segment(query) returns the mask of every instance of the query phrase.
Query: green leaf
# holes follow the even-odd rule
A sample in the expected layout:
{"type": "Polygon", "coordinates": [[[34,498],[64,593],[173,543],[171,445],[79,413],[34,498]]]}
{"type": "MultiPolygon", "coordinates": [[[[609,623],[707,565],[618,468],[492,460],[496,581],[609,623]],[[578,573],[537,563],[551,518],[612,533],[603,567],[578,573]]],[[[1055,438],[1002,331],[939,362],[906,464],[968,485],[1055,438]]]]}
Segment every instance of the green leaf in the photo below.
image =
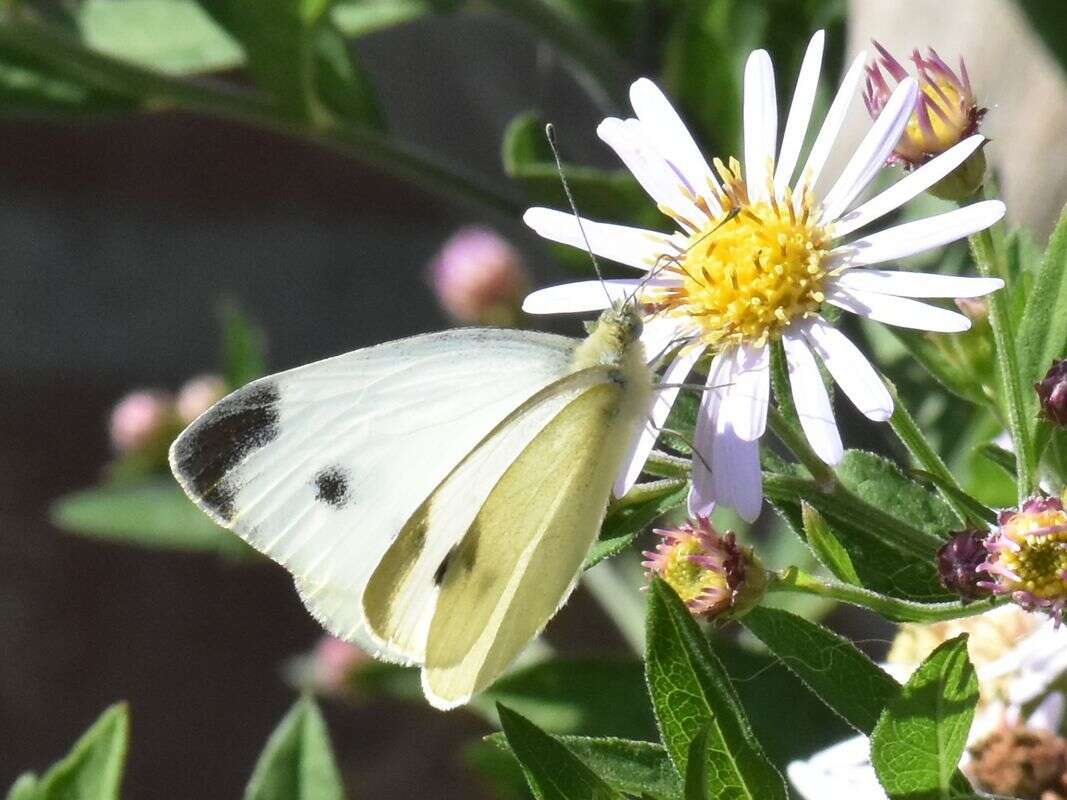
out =
{"type": "MultiPolygon", "coordinates": [[[[517,669],[501,678],[486,691],[476,697],[468,707],[496,724],[495,702],[499,701],[529,718],[540,727],[554,733],[581,733],[589,735],[643,739],[655,737],[656,728],[645,684],[643,666],[639,661],[615,659],[553,659],[517,669]]],[[[418,670],[377,662],[367,662],[353,676],[355,691],[363,696],[388,696],[417,702],[424,706],[418,670]]]]}
{"type": "Polygon", "coordinates": [[[802,502],[801,509],[804,529],[808,543],[818,559],[833,575],[843,582],[856,585],[862,584],[848,553],[819,512],[806,502],[802,502]]]}
{"type": "Polygon", "coordinates": [[[888,703],[871,736],[871,759],[881,783],[893,800],[949,800],[958,788],[970,794],[970,786],[957,775],[956,767],[963,753],[979,696],[978,679],[967,655],[967,634],[962,634],[934,650],[907,682],[897,697],[888,703]]]}
{"type": "Polygon", "coordinates": [[[431,13],[444,13],[460,6],[456,0],[337,0],[332,12],[333,20],[343,35],[347,37],[357,37],[366,35],[408,22],[431,13]]]}
{"type": "Polygon", "coordinates": [[[246,2],[242,0],[198,0],[211,17],[241,44],[245,52],[247,67],[258,83],[274,97],[282,115],[323,128],[330,126],[334,116],[372,127],[379,127],[380,119],[369,85],[349,56],[329,14],[334,0],[272,0],[268,2],[246,2]]]}
{"type": "Polygon", "coordinates": [[[897,682],[856,648],[851,642],[821,626],[784,611],[761,606],[754,609],[742,619],[742,624],[758,638],[824,703],[848,723],[864,734],[872,733],[884,708],[900,692],[897,682]]]}
{"type": "Polygon", "coordinates": [[[680,506],[685,502],[688,492],[688,483],[684,481],[664,481],[662,490],[637,503],[629,504],[619,503],[610,508],[603,524],[598,541],[594,543],[586,559],[584,568],[588,569],[603,560],[618,554],[631,546],[638,536],[664,514],[680,506]]]}
{"type": "Polygon", "coordinates": [[[722,799],[769,800],[788,797],[782,776],[765,756],[751,729],[729,677],[689,612],[669,586],[658,578],[650,585],[647,634],[646,677],[664,744],[679,774],[686,776],[693,740],[706,730],[708,740],[706,748],[708,781],[717,788],[716,797],[722,799]]]}
{"type": "Polygon", "coordinates": [[[152,479],[138,484],[97,488],[71,493],[55,501],[50,510],[51,520],[58,526],[70,532],[95,538],[112,540],[134,545],[186,551],[212,551],[231,556],[245,557],[251,554],[249,548],[233,534],[219,527],[197,508],[172,481],[165,479],[152,479]]]}
{"type": "Polygon", "coordinates": [[[271,735],[255,767],[244,795],[245,800],[343,800],[344,793],[325,723],[317,706],[312,699],[306,697],[297,701],[271,735]]]}
{"type": "Polygon", "coordinates": [[[234,303],[227,302],[220,308],[219,315],[222,331],[222,353],[223,375],[228,387],[237,388],[266,374],[265,344],[266,338],[262,329],[257,325],[234,303]]]}
{"type": "Polygon", "coordinates": [[[623,800],[623,796],[613,789],[565,746],[520,715],[498,703],[497,708],[504,734],[512,751],[520,763],[531,789],[538,800],[623,800]]]}
{"type": "MultiPolygon", "coordinates": [[[[615,790],[626,795],[633,795],[654,800],[675,800],[683,788],[664,748],[658,744],[614,738],[600,738],[573,736],[555,736],[556,740],[560,742],[615,790]]],[[[509,751],[506,738],[501,734],[492,734],[487,740],[509,751]]]]}
{"type": "Polygon", "coordinates": [[[984,457],[1001,468],[1010,476],[1014,478],[1017,473],[1017,467],[1015,454],[991,443],[987,443],[977,448],[977,452],[984,457]]]}
{"type": "MultiPolygon", "coordinates": [[[[1058,224],[1052,235],[1033,289],[1026,293],[1025,311],[1017,336],[1021,381],[1029,385],[1041,380],[1053,361],[1067,355],[1067,207],[1065,207],[1058,224]]],[[[1035,399],[1030,410],[1037,410],[1035,399]]]]}
{"type": "Polygon", "coordinates": [[[32,773],[25,773],[18,777],[6,796],[6,800],[37,800],[37,796],[38,778],[32,773]]]}
{"type": "Polygon", "coordinates": [[[954,481],[947,483],[942,476],[920,470],[916,470],[911,474],[929,481],[936,486],[946,498],[951,498],[955,507],[960,509],[964,519],[971,524],[979,527],[996,521],[996,512],[960,488],[954,481]]]}
{"type": "MultiPolygon", "coordinates": [[[[578,207],[583,215],[620,222],[654,226],[663,224],[662,216],[630,173],[625,170],[604,170],[591,167],[564,163],[564,171],[578,207]]],[[[568,208],[556,164],[545,134],[545,124],[537,114],[529,112],[515,117],[506,129],[502,146],[503,167],[508,175],[522,183],[532,203],[564,209],[568,208]]],[[[584,264],[588,264],[588,257],[577,250],[584,264]]]]}
{"type": "Polygon", "coordinates": [[[232,69],[243,63],[243,53],[239,44],[206,14],[194,0],[86,0],[77,5],[76,18],[83,42],[90,48],[137,65],[174,75],[186,75],[232,69]]]}
{"type": "Polygon", "coordinates": [[[690,745],[688,761],[684,782],[684,800],[709,800],[713,799],[714,776],[709,768],[713,755],[708,749],[712,723],[709,722],[693,739],[690,745]]]}
{"type": "Polygon", "coordinates": [[[38,800],[118,800],[120,792],[129,740],[129,722],[127,706],[121,703],[109,707],[75,744],[70,753],[50,768],[39,780],[32,796],[38,800]]]}
{"type": "Polygon", "coordinates": [[[978,405],[990,405],[990,398],[984,393],[979,376],[956,357],[948,336],[928,332],[891,327],[889,331],[909,352],[922,367],[943,387],[958,397],[978,405]]]}
{"type": "Polygon", "coordinates": [[[129,112],[137,108],[137,100],[116,93],[100,91],[88,84],[58,73],[53,68],[19,52],[0,45],[0,113],[7,115],[62,116],[129,112]]]}

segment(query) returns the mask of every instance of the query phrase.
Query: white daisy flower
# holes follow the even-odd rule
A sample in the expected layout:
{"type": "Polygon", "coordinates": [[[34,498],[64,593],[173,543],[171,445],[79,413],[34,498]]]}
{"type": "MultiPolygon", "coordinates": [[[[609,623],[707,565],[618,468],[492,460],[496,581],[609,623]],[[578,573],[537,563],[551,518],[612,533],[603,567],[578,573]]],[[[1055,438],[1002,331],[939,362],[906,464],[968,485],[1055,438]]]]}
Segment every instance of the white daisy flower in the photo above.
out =
{"type": "MultiPolygon", "coordinates": [[[[974,134],[855,209],[854,203],[892,153],[915,107],[918,89],[912,78],[902,80],[839,176],[824,193],[814,190],[863,75],[864,54],[854,60],[794,181],[813,108],[825,37],[818,31],[809,43],[780,142],[774,77],[768,52],[758,49],[749,57],[744,78],[744,167],[736,159],[710,167],[679,116],[657,86],[645,78],[634,83],[629,91],[636,119],[604,119],[597,131],[676,227],[674,235],[576,218],[567,212],[531,207],[523,219],[544,238],[585,249],[585,239],[595,254],[645,272],[642,278],[607,281],[609,294],[618,301],[635,293],[645,312],[644,344],[651,360],[673,350],[662,381],[677,388],[706,349],[714,353],[696,427],[691,515],[708,516],[717,500],[752,522],[762,509],[762,491],[758,444],[766,426],[769,392],[769,343],[781,339],[787,356],[794,399],[804,431],[815,452],[829,464],[839,463],[844,451],[815,356],[859,410],[872,420],[885,421],[892,414],[892,400],[880,377],[857,347],[818,313],[824,303],[888,324],[931,331],[959,332],[971,326],[964,315],[911,298],[965,298],[985,295],[1003,286],[1001,280],[920,274],[873,267],[951,242],[992,225],[1005,214],[1002,202],[989,201],[852,238],[852,234],[891,212],[950,173],[985,142],[974,134]]],[[[586,281],[547,288],[528,295],[523,309],[536,314],[597,311],[608,304],[600,284],[586,281]]],[[[618,497],[634,484],[680,389],[659,390],[648,423],[632,445],[631,457],[615,484],[618,497]]]]}

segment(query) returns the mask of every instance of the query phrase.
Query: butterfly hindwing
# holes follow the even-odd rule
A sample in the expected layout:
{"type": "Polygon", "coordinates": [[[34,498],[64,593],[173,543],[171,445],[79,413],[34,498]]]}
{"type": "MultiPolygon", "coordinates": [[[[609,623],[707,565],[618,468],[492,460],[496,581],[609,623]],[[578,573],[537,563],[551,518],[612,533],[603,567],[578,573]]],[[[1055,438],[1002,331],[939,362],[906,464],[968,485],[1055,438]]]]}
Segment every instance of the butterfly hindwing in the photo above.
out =
{"type": "Polygon", "coordinates": [[[358,639],[363,631],[360,598],[367,579],[409,517],[454,467],[499,423],[527,399],[568,373],[576,340],[547,334],[488,329],[465,329],[415,337],[368,348],[260,379],[226,397],[194,422],[171,446],[171,467],[185,491],[211,517],[290,570],[310,610],[336,635],[358,639]]]}

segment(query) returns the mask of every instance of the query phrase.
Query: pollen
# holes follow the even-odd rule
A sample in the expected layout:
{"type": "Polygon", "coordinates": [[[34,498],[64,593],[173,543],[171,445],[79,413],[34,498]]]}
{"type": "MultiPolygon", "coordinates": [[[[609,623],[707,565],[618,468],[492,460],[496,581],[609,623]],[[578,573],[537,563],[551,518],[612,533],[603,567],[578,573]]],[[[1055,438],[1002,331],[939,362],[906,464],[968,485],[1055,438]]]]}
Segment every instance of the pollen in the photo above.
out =
{"type": "Polygon", "coordinates": [[[692,234],[679,254],[663,268],[664,273],[681,279],[681,284],[651,297],[654,309],[690,319],[700,329],[707,344],[745,343],[761,345],[778,338],[786,327],[796,319],[816,312],[824,301],[823,287],[828,274],[826,264],[831,236],[816,222],[818,214],[811,196],[776,198],[773,190],[768,191],[769,201],[750,203],[738,162],[732,158],[729,168],[717,159],[715,165],[724,185],[714,188],[723,211],[707,227],[692,234]]]}

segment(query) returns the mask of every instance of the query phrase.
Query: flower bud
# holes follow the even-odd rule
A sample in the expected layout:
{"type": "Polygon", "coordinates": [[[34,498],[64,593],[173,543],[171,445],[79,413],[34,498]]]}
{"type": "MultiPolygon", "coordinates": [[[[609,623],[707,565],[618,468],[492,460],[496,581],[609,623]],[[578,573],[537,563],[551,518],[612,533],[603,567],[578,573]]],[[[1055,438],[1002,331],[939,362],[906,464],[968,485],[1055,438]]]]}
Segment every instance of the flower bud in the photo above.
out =
{"type": "Polygon", "coordinates": [[[956,534],[938,550],[937,558],[941,583],[947,589],[960,595],[965,601],[987,596],[989,591],[978,586],[982,577],[977,568],[984,563],[988,554],[985,545],[986,534],[975,530],[967,530],[956,534]]]}
{"type": "Polygon", "coordinates": [[[711,619],[721,616],[741,616],[757,604],[764,594],[767,582],[766,574],[760,562],[751,549],[739,545],[733,532],[722,535],[718,534],[707,519],[698,517],[696,523],[687,522],[672,530],[656,529],[655,533],[662,539],[653,552],[645,552],[646,577],[658,576],[671,586],[694,616],[711,619]]]}
{"type": "Polygon", "coordinates": [[[173,412],[173,405],[170,396],[158,390],[140,390],[128,394],[112,409],[109,426],[111,442],[116,451],[123,453],[145,449],[159,440],[169,430],[173,412]]]}
{"type": "Polygon", "coordinates": [[[979,323],[984,322],[988,319],[989,311],[988,301],[984,298],[955,298],[954,302],[958,309],[974,323],[979,323]]]}
{"type": "Polygon", "coordinates": [[[224,396],[228,388],[225,382],[220,376],[211,374],[203,374],[195,377],[186,382],[179,392],[176,402],[176,408],[181,421],[185,424],[189,424],[224,396]]]}
{"type": "Polygon", "coordinates": [[[1059,426],[1067,425],[1067,359],[1054,362],[1042,380],[1035,385],[1044,418],[1059,426]]]}
{"type": "MultiPolygon", "coordinates": [[[[979,107],[973,93],[964,61],[960,59],[958,73],[948,66],[933,49],[929,48],[924,58],[917,48],[911,53],[920,92],[916,107],[890,160],[903,163],[907,169],[916,168],[977,132],[986,110],[979,107]]],[[[874,41],[880,58],[867,67],[867,78],[864,99],[871,116],[876,118],[888,101],[892,93],[891,81],[897,85],[908,76],[907,71],[882,45],[874,41]]],[[[972,195],[983,182],[986,169],[986,158],[979,148],[961,165],[929,190],[935,196],[948,200],[961,200],[972,195]]]]}
{"type": "Polygon", "coordinates": [[[316,690],[325,694],[343,694],[348,688],[353,671],[359,666],[369,661],[370,657],[359,647],[338,638],[329,635],[321,637],[312,654],[311,677],[312,685],[316,690]]]}
{"type": "Polygon", "coordinates": [[[442,247],[430,268],[431,281],[440,304],[449,315],[459,323],[513,325],[519,320],[522,300],[529,287],[528,276],[520,255],[509,243],[493,231],[485,228],[470,227],[459,230],[442,247]]]}
{"type": "Polygon", "coordinates": [[[1029,499],[1016,511],[1000,512],[998,528],[984,541],[989,557],[978,569],[989,577],[978,583],[979,587],[987,589],[995,594],[1008,596],[1025,610],[1046,612],[1060,624],[1067,601],[1067,516],[1061,500],[1053,497],[1036,496],[1029,499]]]}

